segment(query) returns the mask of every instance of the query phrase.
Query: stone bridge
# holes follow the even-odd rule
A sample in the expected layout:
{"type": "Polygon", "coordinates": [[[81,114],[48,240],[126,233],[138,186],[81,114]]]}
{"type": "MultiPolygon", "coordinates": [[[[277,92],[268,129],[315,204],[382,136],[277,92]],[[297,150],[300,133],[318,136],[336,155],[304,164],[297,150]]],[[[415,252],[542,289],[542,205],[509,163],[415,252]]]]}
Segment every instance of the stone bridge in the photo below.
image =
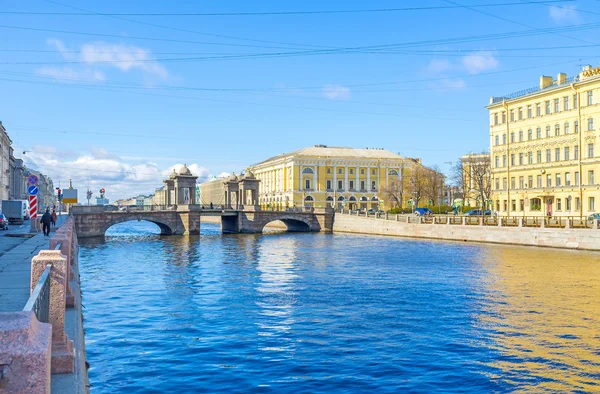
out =
{"type": "Polygon", "coordinates": [[[78,237],[85,238],[103,236],[110,227],[121,222],[146,220],[159,226],[162,235],[178,235],[199,234],[202,216],[221,216],[221,229],[223,233],[261,233],[267,224],[276,221],[282,221],[287,227],[287,231],[300,232],[331,232],[333,227],[334,213],[333,209],[312,209],[308,211],[264,211],[255,206],[245,207],[236,210],[232,209],[212,209],[198,205],[180,205],[176,206],[145,206],[141,207],[133,206],[120,209],[114,206],[72,206],[70,213],[74,219],[78,237]]]}

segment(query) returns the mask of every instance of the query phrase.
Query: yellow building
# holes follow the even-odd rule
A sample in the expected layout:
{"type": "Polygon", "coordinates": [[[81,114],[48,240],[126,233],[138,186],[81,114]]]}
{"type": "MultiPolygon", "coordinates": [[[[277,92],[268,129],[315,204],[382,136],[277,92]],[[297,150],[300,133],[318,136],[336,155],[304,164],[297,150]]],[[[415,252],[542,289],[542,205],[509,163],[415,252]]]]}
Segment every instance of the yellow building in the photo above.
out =
{"type": "Polygon", "coordinates": [[[520,215],[585,216],[595,212],[596,197],[600,197],[596,174],[600,175],[600,155],[596,155],[595,147],[599,132],[594,122],[600,122],[600,67],[594,69],[586,65],[577,76],[568,79],[566,74],[559,74],[556,80],[546,76],[541,76],[539,86],[503,97],[492,97],[488,107],[490,114],[490,154],[492,170],[492,197],[495,210],[504,215],[516,216],[520,215]]]}
{"type": "Polygon", "coordinates": [[[258,203],[264,209],[283,209],[295,207],[323,207],[330,206],[347,209],[371,208],[378,209],[389,209],[392,204],[385,196],[386,189],[396,182],[401,182],[402,174],[418,163],[414,160],[407,159],[389,151],[381,149],[357,149],[317,145],[273,157],[248,168],[260,181],[258,203]]]}

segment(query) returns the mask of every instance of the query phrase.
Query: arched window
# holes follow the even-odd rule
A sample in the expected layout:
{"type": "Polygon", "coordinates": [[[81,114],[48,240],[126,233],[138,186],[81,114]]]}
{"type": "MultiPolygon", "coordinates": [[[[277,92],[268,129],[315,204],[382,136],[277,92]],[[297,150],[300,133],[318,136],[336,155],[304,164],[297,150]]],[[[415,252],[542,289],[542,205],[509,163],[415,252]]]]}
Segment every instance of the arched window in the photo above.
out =
{"type": "Polygon", "coordinates": [[[344,196],[340,196],[339,198],[338,196],[338,201],[344,201],[345,199],[345,197],[344,196]]]}
{"type": "Polygon", "coordinates": [[[311,196],[306,196],[305,201],[314,201],[314,198],[311,196]]]}
{"type": "Polygon", "coordinates": [[[327,196],[326,199],[326,201],[330,202],[328,201],[334,201],[333,197],[331,196],[327,196]]]}
{"type": "Polygon", "coordinates": [[[312,174],[314,173],[313,169],[306,167],[308,168],[304,168],[302,171],[303,174],[312,174]]]}
{"type": "Polygon", "coordinates": [[[371,201],[378,201],[378,197],[377,196],[373,196],[371,199],[371,201]]]}
{"type": "Polygon", "coordinates": [[[360,198],[360,201],[368,201],[367,197],[363,196],[360,198]]]}
{"type": "Polygon", "coordinates": [[[356,198],[353,196],[352,195],[349,199],[349,201],[356,201],[356,198]]]}
{"type": "Polygon", "coordinates": [[[394,176],[398,176],[398,172],[397,171],[392,169],[393,170],[390,170],[388,174],[394,176]]]}

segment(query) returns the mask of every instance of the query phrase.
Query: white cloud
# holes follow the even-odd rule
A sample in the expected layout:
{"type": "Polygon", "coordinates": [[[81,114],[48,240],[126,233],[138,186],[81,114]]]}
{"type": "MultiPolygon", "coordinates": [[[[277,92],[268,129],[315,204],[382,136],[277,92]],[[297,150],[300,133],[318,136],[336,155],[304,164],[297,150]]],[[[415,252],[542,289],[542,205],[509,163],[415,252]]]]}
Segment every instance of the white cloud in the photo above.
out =
{"type": "MultiPolygon", "coordinates": [[[[57,188],[60,180],[62,188],[68,185],[69,178],[73,180],[73,186],[80,191],[80,200],[85,199],[85,192],[88,187],[97,195],[97,191],[101,188],[107,189],[107,197],[112,201],[122,198],[126,198],[142,194],[153,194],[155,190],[163,185],[163,180],[174,170],[179,171],[184,164],[178,163],[168,166],[160,166],[153,162],[128,162],[121,157],[105,149],[92,148],[89,152],[82,152],[61,151],[55,148],[40,146],[34,146],[23,158],[26,166],[39,171],[51,177],[57,188]]],[[[194,176],[198,176],[198,182],[209,180],[213,177],[209,169],[196,163],[191,163],[188,167],[194,176]]]]}
{"type": "Polygon", "coordinates": [[[331,85],[329,84],[324,86],[323,91],[324,96],[332,100],[349,100],[351,97],[351,93],[350,88],[339,85],[331,85]]]}
{"type": "Polygon", "coordinates": [[[44,76],[49,76],[58,79],[69,81],[77,82],[77,80],[87,80],[101,82],[106,80],[104,73],[102,71],[90,69],[80,69],[76,70],[70,67],[64,67],[60,68],[54,67],[43,67],[36,70],[36,74],[44,76]]]}
{"type": "Polygon", "coordinates": [[[36,74],[65,79],[87,79],[95,81],[102,81],[106,79],[100,68],[108,69],[115,68],[123,72],[129,72],[135,70],[141,71],[145,77],[155,77],[163,79],[169,78],[169,73],[165,67],[155,61],[150,50],[132,45],[106,43],[101,41],[92,42],[81,45],[79,49],[71,49],[62,41],[55,39],[48,39],[47,44],[56,48],[63,58],[68,61],[81,62],[81,66],[59,68],[51,67],[44,67],[36,70],[36,74]]]}
{"type": "Polygon", "coordinates": [[[493,56],[492,52],[488,51],[483,51],[476,53],[465,56],[461,60],[463,65],[470,74],[477,74],[489,70],[495,69],[499,63],[497,59],[493,56]]]}
{"type": "Polygon", "coordinates": [[[231,176],[231,173],[227,172],[222,172],[215,177],[217,178],[225,178],[231,176]]]}
{"type": "Polygon", "coordinates": [[[446,79],[442,80],[442,83],[443,87],[450,89],[463,89],[467,86],[466,82],[462,79],[458,78],[459,79],[454,78],[456,79],[446,79]]]}
{"type": "Polygon", "coordinates": [[[427,68],[429,72],[438,73],[439,73],[453,69],[455,66],[447,59],[432,59],[429,64],[427,68]]]}
{"type": "Polygon", "coordinates": [[[556,24],[580,23],[580,17],[576,9],[577,5],[567,6],[554,6],[554,5],[549,8],[549,14],[551,18],[556,24]]]}

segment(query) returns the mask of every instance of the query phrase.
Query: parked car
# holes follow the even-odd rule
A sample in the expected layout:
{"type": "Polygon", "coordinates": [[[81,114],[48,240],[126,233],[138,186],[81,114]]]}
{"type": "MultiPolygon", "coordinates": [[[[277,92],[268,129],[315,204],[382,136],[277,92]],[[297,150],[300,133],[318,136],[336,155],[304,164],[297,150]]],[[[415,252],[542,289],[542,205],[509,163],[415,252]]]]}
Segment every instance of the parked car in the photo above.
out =
{"type": "Polygon", "coordinates": [[[369,215],[375,215],[378,211],[375,209],[371,209],[373,208],[369,209],[368,208],[367,213],[369,215]]]}
{"type": "Polygon", "coordinates": [[[416,216],[426,216],[431,215],[434,213],[428,208],[415,208],[415,210],[414,212],[416,216]]]}
{"type": "Polygon", "coordinates": [[[491,210],[486,210],[484,211],[480,209],[473,209],[465,213],[466,216],[490,216],[491,214],[491,210]]]}
{"type": "Polygon", "coordinates": [[[591,214],[588,218],[588,221],[591,222],[593,222],[595,218],[596,219],[600,220],[600,213],[595,213],[591,214]]]}
{"type": "Polygon", "coordinates": [[[9,229],[9,224],[8,220],[4,214],[0,214],[0,229],[7,230],[9,229]]]}

